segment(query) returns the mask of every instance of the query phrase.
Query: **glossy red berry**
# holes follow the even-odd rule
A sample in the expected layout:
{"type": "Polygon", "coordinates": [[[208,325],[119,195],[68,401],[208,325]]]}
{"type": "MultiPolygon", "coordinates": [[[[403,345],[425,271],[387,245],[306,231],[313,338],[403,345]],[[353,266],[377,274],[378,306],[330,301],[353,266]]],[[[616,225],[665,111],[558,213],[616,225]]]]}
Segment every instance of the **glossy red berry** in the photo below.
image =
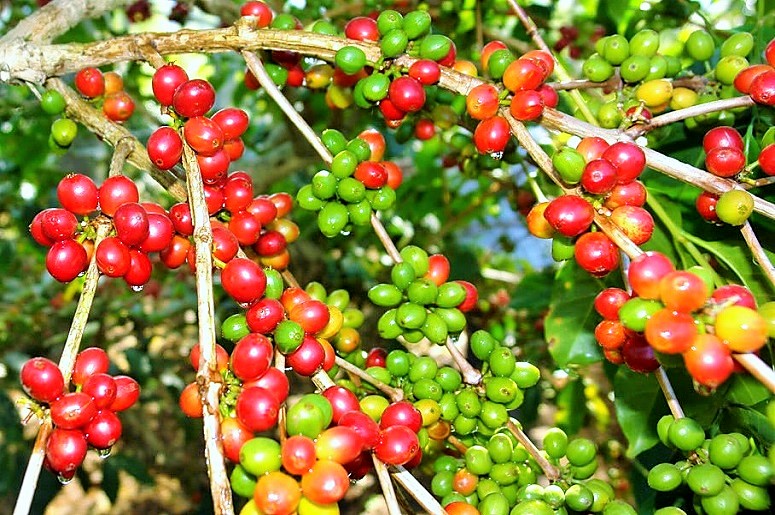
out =
{"type": "Polygon", "coordinates": [[[248,259],[244,258],[237,258],[228,262],[221,272],[221,282],[226,292],[238,303],[251,303],[263,296],[266,286],[266,276],[260,266],[248,259]]]}
{"type": "Polygon", "coordinates": [[[695,207],[702,218],[709,222],[716,223],[721,222],[716,212],[716,207],[719,197],[709,192],[702,192],[697,198],[695,202],[695,207]]]}
{"type": "Polygon", "coordinates": [[[703,148],[706,154],[716,148],[732,148],[740,150],[744,150],[744,142],[742,137],[736,129],[726,126],[719,126],[711,129],[703,136],[703,148]]]}
{"type": "Polygon", "coordinates": [[[135,202],[139,202],[139,193],[137,187],[132,180],[125,176],[121,175],[116,175],[105,180],[99,189],[99,202],[102,213],[109,216],[113,216],[118,208],[125,203],[135,202]]]}
{"type": "Polygon", "coordinates": [[[551,201],[544,212],[544,216],[553,228],[565,236],[574,237],[579,235],[587,231],[591,225],[594,218],[594,210],[590,203],[580,197],[573,195],[564,195],[551,201]]]}
{"type": "Polygon", "coordinates": [[[243,4],[240,10],[240,16],[251,16],[256,18],[256,26],[259,28],[263,28],[269,26],[273,18],[273,13],[271,9],[268,5],[261,1],[251,0],[243,4]]]}
{"type": "Polygon", "coordinates": [[[608,161],[616,167],[617,174],[617,182],[620,184],[626,184],[638,178],[645,168],[646,164],[645,152],[636,144],[627,142],[617,142],[608,147],[602,154],[602,158],[608,161]]]}
{"type": "Polygon", "coordinates": [[[148,236],[149,229],[148,214],[142,206],[134,202],[130,202],[121,205],[116,211],[113,217],[113,221],[117,236],[123,243],[129,246],[136,246],[143,242],[148,236]]]}
{"type": "Polygon", "coordinates": [[[50,404],[50,413],[53,424],[58,427],[64,429],[76,429],[80,428],[89,422],[97,414],[97,408],[92,397],[88,394],[83,392],[71,392],[63,395],[50,404]]]}
{"type": "Polygon", "coordinates": [[[524,121],[528,121],[533,120],[541,116],[543,112],[545,101],[545,95],[538,91],[532,90],[526,90],[524,91],[518,91],[513,95],[510,107],[510,112],[517,120],[524,121]]]}
{"type": "Polygon", "coordinates": [[[233,140],[242,136],[249,126],[249,118],[247,113],[243,110],[238,108],[229,107],[217,111],[211,118],[221,129],[225,140],[233,140]]]}
{"type": "Polygon", "coordinates": [[[105,91],[105,83],[103,75],[99,69],[92,67],[88,67],[78,71],[75,76],[74,83],[77,90],[86,98],[96,98],[102,96],[105,91]]]}
{"type": "Polygon", "coordinates": [[[87,253],[83,245],[74,240],[70,239],[54,243],[49,250],[46,256],[46,266],[47,270],[57,281],[64,282],[69,282],[85,271],[88,265],[88,260],[87,253]]]}
{"type": "Polygon", "coordinates": [[[628,279],[631,286],[636,295],[645,299],[660,299],[660,280],[669,273],[675,270],[674,266],[668,258],[659,252],[649,251],[633,259],[628,270],[628,279]]]}
{"type": "Polygon", "coordinates": [[[169,63],[157,69],[152,78],[152,88],[154,95],[161,105],[166,106],[172,106],[174,94],[177,88],[188,80],[188,76],[184,69],[177,65],[169,63]]]}
{"type": "Polygon", "coordinates": [[[119,419],[114,412],[108,409],[105,409],[98,412],[90,422],[83,428],[83,432],[89,445],[99,450],[109,449],[117,442],[122,433],[122,425],[119,419]]]}
{"type": "Polygon", "coordinates": [[[510,128],[507,121],[502,116],[493,116],[495,117],[480,121],[475,130],[474,135],[474,143],[478,151],[483,154],[492,154],[498,156],[504,151],[506,146],[511,138],[510,128]]]}
{"type": "Polygon", "coordinates": [[[607,320],[619,320],[618,311],[625,302],[631,298],[629,294],[624,289],[613,287],[602,290],[595,298],[594,303],[594,307],[598,314],[607,320]]]}
{"type": "Polygon", "coordinates": [[[45,456],[49,467],[55,472],[61,474],[68,474],[74,472],[81,464],[86,456],[87,448],[87,442],[83,432],[79,430],[71,430],[54,428],[49,436],[46,446],[45,456]]]}
{"type": "Polygon", "coordinates": [[[53,402],[63,394],[64,390],[64,380],[61,372],[56,363],[46,358],[40,357],[34,357],[25,362],[20,372],[20,381],[26,394],[38,401],[49,403],[53,402]]]}
{"type": "Polygon", "coordinates": [[[583,171],[580,182],[582,187],[590,193],[597,195],[601,195],[609,192],[617,182],[617,168],[606,159],[602,158],[593,160],[587,163],[583,171]]]}
{"type": "Polygon", "coordinates": [[[183,151],[183,142],[178,133],[172,127],[160,127],[152,133],[147,142],[147,149],[149,157],[156,167],[163,170],[170,169],[180,162],[183,151]]]}
{"type": "Polygon", "coordinates": [[[97,209],[98,203],[98,188],[91,178],[82,174],[69,174],[61,179],[57,187],[57,197],[63,208],[77,215],[88,215],[97,209]]]}
{"type": "Polygon", "coordinates": [[[78,221],[74,214],[65,209],[59,208],[51,208],[42,212],[42,216],[40,222],[43,235],[49,240],[53,242],[71,239],[75,236],[78,225],[78,221]]]}
{"type": "Polygon", "coordinates": [[[392,81],[388,90],[388,97],[398,110],[405,112],[415,112],[422,108],[425,103],[426,97],[422,84],[416,79],[410,76],[402,76],[392,81]]]}
{"type": "Polygon", "coordinates": [[[148,236],[139,244],[139,249],[145,253],[160,252],[168,247],[175,233],[173,224],[169,217],[165,214],[155,213],[148,213],[148,236]]]}
{"type": "Polygon", "coordinates": [[[183,129],[183,133],[187,143],[198,154],[206,156],[211,156],[223,147],[224,135],[220,126],[214,121],[204,116],[196,116],[187,120],[184,125],[183,129]]]}
{"type": "Polygon", "coordinates": [[[190,118],[198,116],[204,116],[213,106],[215,102],[215,90],[209,82],[201,79],[193,79],[183,83],[174,91],[172,106],[179,115],[186,118],[190,118]]]}
{"type": "Polygon", "coordinates": [[[597,277],[603,277],[618,267],[620,259],[618,247],[602,232],[588,232],[579,237],[574,246],[574,256],[579,266],[591,274],[597,277]]]}
{"type": "Polygon", "coordinates": [[[109,407],[109,411],[118,412],[130,408],[138,400],[140,393],[140,386],[133,378],[124,375],[114,376],[117,386],[116,397],[109,407]]]}
{"type": "Polygon", "coordinates": [[[718,177],[732,177],[741,172],[744,168],[746,164],[745,156],[742,150],[730,147],[715,147],[707,153],[705,162],[707,170],[718,177]]]}
{"type": "Polygon", "coordinates": [[[98,268],[103,274],[114,278],[123,276],[129,269],[131,261],[129,252],[129,248],[116,237],[109,237],[102,240],[97,247],[95,253],[98,268]]]}

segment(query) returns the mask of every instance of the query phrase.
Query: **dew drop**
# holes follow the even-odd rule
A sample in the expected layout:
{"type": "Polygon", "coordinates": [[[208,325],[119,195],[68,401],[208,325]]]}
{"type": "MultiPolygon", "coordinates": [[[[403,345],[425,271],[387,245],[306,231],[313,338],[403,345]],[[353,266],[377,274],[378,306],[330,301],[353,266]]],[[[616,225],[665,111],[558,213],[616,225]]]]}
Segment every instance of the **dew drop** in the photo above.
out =
{"type": "Polygon", "coordinates": [[[134,285],[136,286],[131,286],[132,291],[135,292],[139,292],[143,291],[143,285],[138,285],[140,286],[134,285]]]}
{"type": "Polygon", "coordinates": [[[106,459],[111,455],[112,451],[112,447],[108,447],[110,448],[103,449],[99,449],[98,452],[100,459],[106,459]]]}
{"type": "Polygon", "coordinates": [[[74,474],[68,477],[61,474],[57,474],[57,480],[63,485],[65,485],[71,482],[74,478],[74,474]]]}

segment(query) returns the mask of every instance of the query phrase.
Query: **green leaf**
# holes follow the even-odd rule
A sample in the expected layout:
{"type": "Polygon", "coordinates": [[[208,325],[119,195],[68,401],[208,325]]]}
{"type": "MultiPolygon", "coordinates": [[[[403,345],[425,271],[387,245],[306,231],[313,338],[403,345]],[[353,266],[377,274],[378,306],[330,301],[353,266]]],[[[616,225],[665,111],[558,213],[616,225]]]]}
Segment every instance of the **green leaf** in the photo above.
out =
{"type": "Polygon", "coordinates": [[[727,392],[727,398],[729,402],[740,404],[747,406],[753,406],[765,400],[770,398],[770,393],[768,388],[755,378],[749,375],[735,374],[730,381],[730,386],[727,392]]]}
{"type": "Polygon", "coordinates": [[[513,295],[510,306],[515,309],[526,309],[534,313],[543,311],[549,307],[552,291],[552,280],[550,271],[542,271],[544,272],[529,273],[524,276],[518,285],[513,295]]]}
{"type": "Polygon", "coordinates": [[[551,355],[560,367],[589,364],[602,360],[602,354],[600,347],[595,340],[593,332],[598,317],[593,310],[593,301],[598,292],[604,288],[602,281],[594,278],[584,271],[573,261],[568,261],[557,273],[551,299],[551,308],[545,320],[545,336],[551,355]]]}
{"type": "Polygon", "coordinates": [[[568,381],[568,384],[559,391],[556,399],[557,411],[555,415],[554,422],[557,426],[570,435],[576,434],[583,426],[588,412],[584,390],[584,383],[580,380],[568,381]]]}
{"type": "Polygon", "coordinates": [[[722,428],[725,431],[731,431],[736,430],[744,434],[753,436],[756,441],[762,443],[765,448],[769,448],[775,441],[775,427],[769,421],[767,417],[755,409],[744,407],[729,407],[725,412],[725,419],[722,428]]]}
{"type": "Polygon", "coordinates": [[[624,434],[628,441],[627,456],[632,458],[656,445],[659,441],[656,429],[657,422],[664,415],[669,413],[668,408],[656,379],[651,374],[647,375],[632,372],[626,367],[621,367],[614,378],[615,403],[617,419],[624,434]]]}

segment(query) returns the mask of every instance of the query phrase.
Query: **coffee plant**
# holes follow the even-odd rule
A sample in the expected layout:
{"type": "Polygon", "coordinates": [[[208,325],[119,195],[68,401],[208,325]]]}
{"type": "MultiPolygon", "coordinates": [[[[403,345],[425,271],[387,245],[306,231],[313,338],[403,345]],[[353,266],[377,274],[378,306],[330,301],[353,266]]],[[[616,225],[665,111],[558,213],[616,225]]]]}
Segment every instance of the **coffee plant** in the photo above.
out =
{"type": "Polygon", "coordinates": [[[577,2],[572,12],[558,5],[510,0],[418,2],[405,0],[275,2],[218,0],[42,0],[0,3],[0,79],[2,85],[0,145],[3,300],[0,329],[2,435],[0,492],[19,515],[77,502],[76,511],[302,515],[364,512],[504,515],[593,513],[726,514],[770,511],[775,474],[775,379],[771,341],[775,336],[775,222],[775,8],[767,2],[577,2]],[[98,501],[73,500],[76,486],[101,493],[98,501]]]}

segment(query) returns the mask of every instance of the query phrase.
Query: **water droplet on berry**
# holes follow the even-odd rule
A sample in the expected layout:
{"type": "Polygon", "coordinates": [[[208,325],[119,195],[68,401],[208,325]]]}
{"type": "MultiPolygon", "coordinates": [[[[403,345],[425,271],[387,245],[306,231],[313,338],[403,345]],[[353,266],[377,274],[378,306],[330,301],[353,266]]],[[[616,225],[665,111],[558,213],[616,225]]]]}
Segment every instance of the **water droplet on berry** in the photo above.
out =
{"type": "Polygon", "coordinates": [[[132,291],[136,292],[140,292],[143,291],[143,286],[141,285],[137,286],[131,286],[132,291]]]}

